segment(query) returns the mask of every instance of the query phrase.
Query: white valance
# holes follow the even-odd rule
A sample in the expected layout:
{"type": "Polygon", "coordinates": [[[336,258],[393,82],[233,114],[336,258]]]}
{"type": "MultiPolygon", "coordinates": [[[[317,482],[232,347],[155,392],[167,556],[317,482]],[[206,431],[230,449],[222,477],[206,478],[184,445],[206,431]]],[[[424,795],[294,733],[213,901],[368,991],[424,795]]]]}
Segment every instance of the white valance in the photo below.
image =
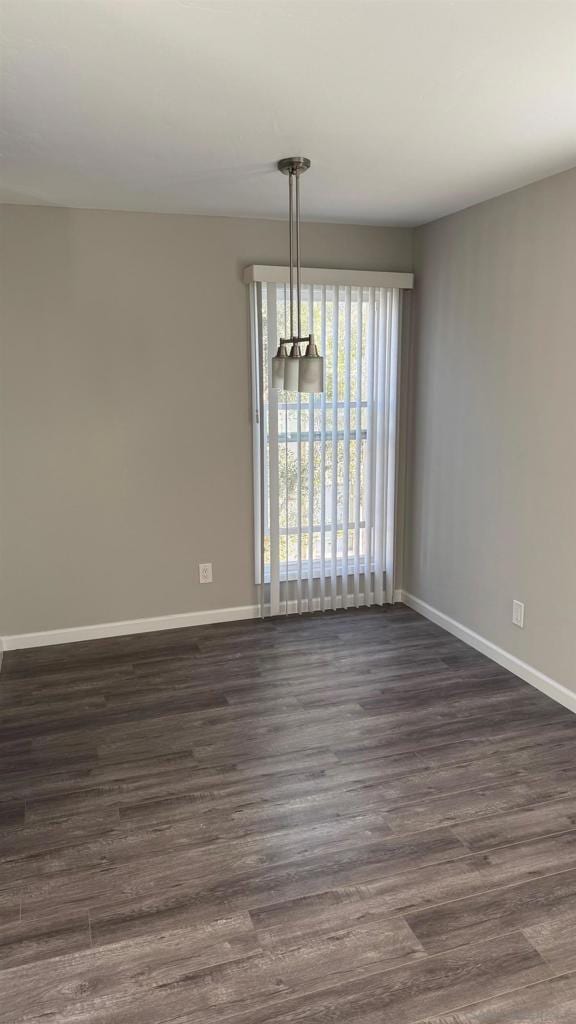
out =
{"type": "MultiPolygon", "coordinates": [[[[323,286],[338,285],[383,288],[410,289],[414,288],[414,275],[410,273],[348,270],[342,269],[302,268],[301,279],[303,284],[323,286]]],[[[276,284],[289,284],[289,268],[285,266],[275,266],[253,265],[245,268],[244,273],[244,282],[248,284],[258,282],[276,284]]]]}

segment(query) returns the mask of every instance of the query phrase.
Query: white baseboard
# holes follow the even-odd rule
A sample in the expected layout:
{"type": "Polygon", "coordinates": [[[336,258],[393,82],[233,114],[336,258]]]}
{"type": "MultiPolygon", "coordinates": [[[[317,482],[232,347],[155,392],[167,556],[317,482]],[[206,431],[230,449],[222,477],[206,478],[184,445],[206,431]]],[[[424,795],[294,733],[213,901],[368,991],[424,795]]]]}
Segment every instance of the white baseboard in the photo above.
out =
{"type": "Polygon", "coordinates": [[[164,616],[121,621],[7,636],[3,637],[4,650],[8,651],[12,650],[79,642],[83,641],[196,626],[228,621],[257,618],[261,612],[258,605],[235,607],[198,612],[182,613],[164,616]]]}
{"type": "Polygon", "coordinates": [[[576,713],[576,693],[493,643],[442,612],[406,591],[402,591],[399,599],[419,613],[519,677],[571,711],[576,713]]]}
{"type": "MultiPolygon", "coordinates": [[[[0,665],[3,650],[7,651],[70,643],[158,631],[205,625],[215,623],[258,618],[261,614],[259,605],[248,605],[199,612],[181,613],[171,615],[113,622],[0,637],[0,665]]],[[[297,601],[290,601],[288,605],[288,614],[298,613],[297,601]]],[[[320,611],[320,599],[314,599],[310,611],[320,611]]],[[[301,602],[301,609],[304,613],[309,610],[307,598],[301,602]]],[[[402,591],[395,591],[395,601],[403,600],[402,591]]],[[[349,596],[349,607],[354,608],[354,594],[349,596]]],[[[341,595],[336,602],[336,608],[343,608],[341,595]]],[[[325,608],[330,609],[331,601],[327,596],[325,608]]],[[[361,604],[365,603],[362,597],[361,604]]]]}

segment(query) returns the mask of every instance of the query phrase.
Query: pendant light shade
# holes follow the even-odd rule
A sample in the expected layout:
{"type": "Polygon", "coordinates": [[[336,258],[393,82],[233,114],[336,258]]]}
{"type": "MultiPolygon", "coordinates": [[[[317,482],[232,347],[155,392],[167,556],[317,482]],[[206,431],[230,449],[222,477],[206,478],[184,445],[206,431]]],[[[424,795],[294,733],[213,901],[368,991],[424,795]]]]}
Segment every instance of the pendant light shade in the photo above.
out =
{"type": "Polygon", "coordinates": [[[313,335],[310,335],[304,357],[300,359],[299,366],[299,380],[298,391],[306,393],[321,393],[324,389],[323,358],[319,356],[317,348],[315,344],[313,335]]]}
{"type": "Polygon", "coordinates": [[[282,390],[285,389],[285,371],[288,358],[287,348],[289,341],[281,338],[276,355],[272,360],[272,387],[282,390]]]}
{"type": "Polygon", "coordinates": [[[278,163],[278,169],[289,177],[289,290],[290,294],[289,317],[290,339],[281,339],[276,355],[272,360],[271,384],[273,388],[310,393],[321,393],[323,389],[323,360],[318,352],[312,335],[302,337],[300,237],[300,175],[310,167],[310,160],[303,157],[282,158],[278,163]],[[296,280],[296,317],[294,313],[294,276],[296,280]],[[303,357],[300,348],[303,344],[307,346],[303,357]],[[286,347],[291,344],[289,355],[286,347]]]}
{"type": "Polygon", "coordinates": [[[303,361],[301,355],[298,341],[294,340],[290,353],[285,362],[284,389],[287,391],[291,391],[295,392],[299,390],[300,371],[300,367],[303,361]]]}

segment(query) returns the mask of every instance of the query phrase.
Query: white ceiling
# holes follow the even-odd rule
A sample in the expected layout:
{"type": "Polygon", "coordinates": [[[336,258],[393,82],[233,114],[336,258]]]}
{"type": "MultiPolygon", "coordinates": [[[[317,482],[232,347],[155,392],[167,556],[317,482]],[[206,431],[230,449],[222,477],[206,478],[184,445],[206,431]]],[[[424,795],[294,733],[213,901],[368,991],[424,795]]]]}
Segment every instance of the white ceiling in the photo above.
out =
{"type": "Polygon", "coordinates": [[[213,0],[2,0],[4,187],[0,195],[5,201],[78,207],[269,217],[286,216],[286,181],[273,170],[278,157],[301,154],[310,157],[313,165],[303,182],[303,212],[305,219],[415,225],[576,164],[576,0],[213,0]]]}

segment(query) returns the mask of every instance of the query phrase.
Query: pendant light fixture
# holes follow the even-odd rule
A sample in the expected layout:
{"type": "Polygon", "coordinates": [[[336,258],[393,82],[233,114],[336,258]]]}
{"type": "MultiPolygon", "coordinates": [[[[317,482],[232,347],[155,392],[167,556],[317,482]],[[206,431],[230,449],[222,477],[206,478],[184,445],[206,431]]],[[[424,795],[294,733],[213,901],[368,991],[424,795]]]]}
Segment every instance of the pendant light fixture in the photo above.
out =
{"type": "Polygon", "coordinates": [[[276,355],[272,360],[272,387],[290,391],[297,391],[309,393],[319,393],[323,391],[323,359],[319,354],[312,334],[302,338],[301,321],[301,271],[300,248],[300,175],[310,167],[310,160],[303,157],[292,157],[279,160],[277,167],[282,173],[288,176],[289,192],[289,290],[290,298],[289,321],[289,338],[280,340],[276,355]],[[296,280],[296,318],[294,314],[294,276],[296,280]],[[301,351],[301,346],[306,346],[303,355],[301,351]]]}

